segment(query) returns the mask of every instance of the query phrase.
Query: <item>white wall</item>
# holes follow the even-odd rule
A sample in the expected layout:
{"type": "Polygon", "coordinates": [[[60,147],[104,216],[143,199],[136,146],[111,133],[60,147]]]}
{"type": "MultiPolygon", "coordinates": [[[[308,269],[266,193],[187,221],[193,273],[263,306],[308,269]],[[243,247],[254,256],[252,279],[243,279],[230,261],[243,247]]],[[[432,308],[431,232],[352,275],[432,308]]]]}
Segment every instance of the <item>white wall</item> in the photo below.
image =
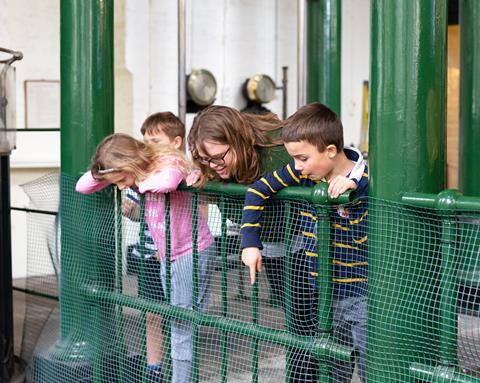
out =
{"type": "MultiPolygon", "coordinates": [[[[187,37],[186,70],[188,74],[193,69],[205,68],[213,73],[217,81],[218,91],[215,103],[243,108],[246,102],[241,94],[241,86],[248,77],[258,73],[268,74],[276,81],[277,85],[281,85],[281,66],[289,66],[290,74],[288,113],[293,113],[296,107],[296,4],[289,0],[226,0],[222,2],[215,0],[205,0],[201,2],[187,1],[187,37]]],[[[149,113],[162,110],[178,111],[177,0],[170,0],[161,2],[144,0],[126,0],[126,38],[127,44],[126,65],[133,74],[134,92],[134,134],[139,135],[138,131],[142,122],[149,113]]],[[[277,99],[266,105],[275,112],[281,114],[281,93],[277,92],[277,99]]]]}
{"type": "Polygon", "coordinates": [[[341,90],[342,95],[341,106],[341,116],[344,128],[345,144],[348,145],[353,144],[358,147],[360,143],[360,136],[362,120],[362,88],[364,80],[369,80],[370,62],[370,0],[342,0],[342,58],[341,79],[342,83],[341,90]]]}
{"type": "MultiPolygon", "coordinates": [[[[41,79],[54,80],[60,80],[59,59],[59,0],[30,1],[26,0],[0,0],[0,45],[6,48],[21,51],[25,58],[15,64],[17,77],[16,103],[17,115],[17,128],[25,128],[25,104],[24,81],[41,79]]],[[[59,143],[59,133],[52,132],[40,133],[33,133],[17,132],[17,149],[13,151],[10,158],[11,168],[11,206],[28,207],[28,199],[19,185],[34,179],[47,173],[58,170],[60,154],[59,143]]],[[[26,275],[27,267],[27,261],[26,256],[28,243],[26,239],[27,227],[25,213],[12,211],[12,226],[13,278],[21,278],[26,275]]],[[[47,261],[41,268],[40,273],[49,273],[53,272],[47,261]]],[[[39,242],[44,233],[37,232],[39,242]]],[[[30,244],[35,243],[36,238],[30,238],[30,244]]]]}
{"type": "MultiPolygon", "coordinates": [[[[186,67],[188,73],[193,69],[204,68],[210,70],[216,77],[218,88],[216,103],[242,108],[246,105],[240,90],[246,78],[257,73],[265,73],[281,85],[282,66],[289,66],[288,116],[297,109],[297,2],[292,0],[191,0],[187,2],[187,46],[186,67]]],[[[116,0],[115,4],[116,130],[134,134],[138,137],[141,123],[150,113],[163,110],[177,111],[178,90],[177,21],[177,0],[116,0]]],[[[24,79],[40,79],[59,80],[60,41],[59,36],[59,0],[0,0],[0,45],[24,52],[24,59],[17,64],[17,128],[25,128],[24,79]]],[[[345,143],[359,145],[362,112],[362,83],[369,78],[370,19],[370,0],[342,0],[342,118],[345,129],[345,143]]],[[[11,156],[12,174],[12,205],[25,206],[28,202],[19,185],[59,168],[59,133],[17,133],[17,148],[11,156]]],[[[12,216],[14,263],[13,277],[23,277],[26,269],[26,233],[25,216],[15,212],[12,216]]],[[[277,92],[277,99],[265,106],[281,115],[281,93],[277,92]]],[[[187,127],[195,116],[188,114],[187,127]]]]}

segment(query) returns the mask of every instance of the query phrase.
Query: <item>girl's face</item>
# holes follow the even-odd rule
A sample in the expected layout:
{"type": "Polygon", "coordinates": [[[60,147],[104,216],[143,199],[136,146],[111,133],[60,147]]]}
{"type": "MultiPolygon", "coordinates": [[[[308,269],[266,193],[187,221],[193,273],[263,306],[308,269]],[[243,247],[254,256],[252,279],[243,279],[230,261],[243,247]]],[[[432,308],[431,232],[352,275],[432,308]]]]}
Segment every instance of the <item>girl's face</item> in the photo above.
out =
{"type": "Polygon", "coordinates": [[[119,190],[123,190],[125,189],[136,185],[136,178],[134,174],[130,172],[124,171],[120,171],[122,172],[116,172],[104,175],[104,179],[108,182],[117,186],[119,190]]]}
{"type": "Polygon", "coordinates": [[[197,160],[202,164],[209,167],[216,172],[218,176],[222,179],[229,179],[231,176],[231,168],[233,164],[233,153],[230,145],[222,144],[218,142],[214,141],[205,141],[203,144],[204,152],[199,150],[198,154],[199,156],[197,160]]]}

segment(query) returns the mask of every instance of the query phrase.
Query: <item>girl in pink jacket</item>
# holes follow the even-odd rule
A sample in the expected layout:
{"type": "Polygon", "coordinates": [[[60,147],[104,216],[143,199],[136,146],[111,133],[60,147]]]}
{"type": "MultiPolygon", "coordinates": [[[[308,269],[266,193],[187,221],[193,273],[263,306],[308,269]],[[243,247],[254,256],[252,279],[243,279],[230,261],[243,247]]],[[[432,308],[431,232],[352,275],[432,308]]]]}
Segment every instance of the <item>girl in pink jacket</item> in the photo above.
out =
{"type": "MultiPolygon", "coordinates": [[[[170,250],[171,272],[171,304],[188,309],[192,309],[192,274],[193,270],[192,259],[193,244],[192,239],[192,224],[191,193],[176,191],[179,184],[183,181],[190,185],[198,181],[201,176],[200,172],[192,166],[183,153],[171,147],[158,144],[150,146],[125,134],[117,133],[106,137],[98,146],[90,168],[77,182],[76,191],[85,194],[90,194],[103,189],[113,183],[121,190],[131,187],[137,189],[139,193],[145,193],[145,219],[159,253],[161,262],[162,284],[166,289],[165,270],[165,240],[166,236],[165,217],[165,193],[170,193],[170,250]]],[[[202,310],[206,310],[208,304],[209,288],[215,253],[214,239],[208,228],[205,215],[199,209],[197,224],[197,247],[199,255],[198,273],[199,291],[197,305],[202,310]]],[[[179,321],[172,321],[172,382],[191,382],[192,338],[191,324],[179,321]]]]}

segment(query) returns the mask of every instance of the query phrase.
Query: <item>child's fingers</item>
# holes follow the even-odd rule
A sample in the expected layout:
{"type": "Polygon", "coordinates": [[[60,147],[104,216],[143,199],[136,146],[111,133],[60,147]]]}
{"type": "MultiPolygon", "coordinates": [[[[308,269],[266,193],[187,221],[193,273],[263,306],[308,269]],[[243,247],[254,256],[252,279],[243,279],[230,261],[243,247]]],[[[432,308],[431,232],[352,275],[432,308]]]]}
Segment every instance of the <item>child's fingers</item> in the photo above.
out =
{"type": "Polygon", "coordinates": [[[250,279],[252,286],[255,282],[256,278],[256,264],[254,263],[249,265],[250,275],[250,279]]]}
{"type": "Polygon", "coordinates": [[[249,265],[250,275],[251,284],[253,285],[255,283],[256,279],[256,273],[257,271],[260,272],[262,271],[262,258],[260,257],[254,262],[253,262],[249,265]]]}

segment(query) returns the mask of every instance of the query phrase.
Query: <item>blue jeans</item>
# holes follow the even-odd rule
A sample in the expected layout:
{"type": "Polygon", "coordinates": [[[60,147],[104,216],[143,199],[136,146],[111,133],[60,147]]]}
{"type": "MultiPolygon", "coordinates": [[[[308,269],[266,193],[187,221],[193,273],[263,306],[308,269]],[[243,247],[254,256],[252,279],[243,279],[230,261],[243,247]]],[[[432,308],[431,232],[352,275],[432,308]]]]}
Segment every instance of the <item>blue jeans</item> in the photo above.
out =
{"type": "MultiPolygon", "coordinates": [[[[172,383],[188,383],[192,381],[192,366],[191,366],[193,351],[192,324],[187,321],[173,320],[171,326],[171,331],[172,383]]],[[[192,279],[193,267],[192,256],[188,255],[175,259],[171,264],[171,296],[170,302],[172,305],[191,310],[193,305],[192,298],[193,286],[192,279]]],[[[214,270],[215,252],[215,244],[198,253],[198,297],[197,302],[198,306],[201,311],[206,311],[208,307],[211,277],[214,270]]],[[[161,275],[163,288],[166,292],[166,273],[165,262],[161,261],[161,275]]]]}
{"type": "MultiPolygon", "coordinates": [[[[351,297],[333,301],[333,337],[340,343],[347,346],[354,347],[357,354],[356,361],[361,382],[366,382],[367,343],[367,297],[363,296],[351,297]]],[[[354,364],[343,362],[334,361],[332,365],[332,374],[334,383],[350,383],[352,378],[354,364]]]]}

